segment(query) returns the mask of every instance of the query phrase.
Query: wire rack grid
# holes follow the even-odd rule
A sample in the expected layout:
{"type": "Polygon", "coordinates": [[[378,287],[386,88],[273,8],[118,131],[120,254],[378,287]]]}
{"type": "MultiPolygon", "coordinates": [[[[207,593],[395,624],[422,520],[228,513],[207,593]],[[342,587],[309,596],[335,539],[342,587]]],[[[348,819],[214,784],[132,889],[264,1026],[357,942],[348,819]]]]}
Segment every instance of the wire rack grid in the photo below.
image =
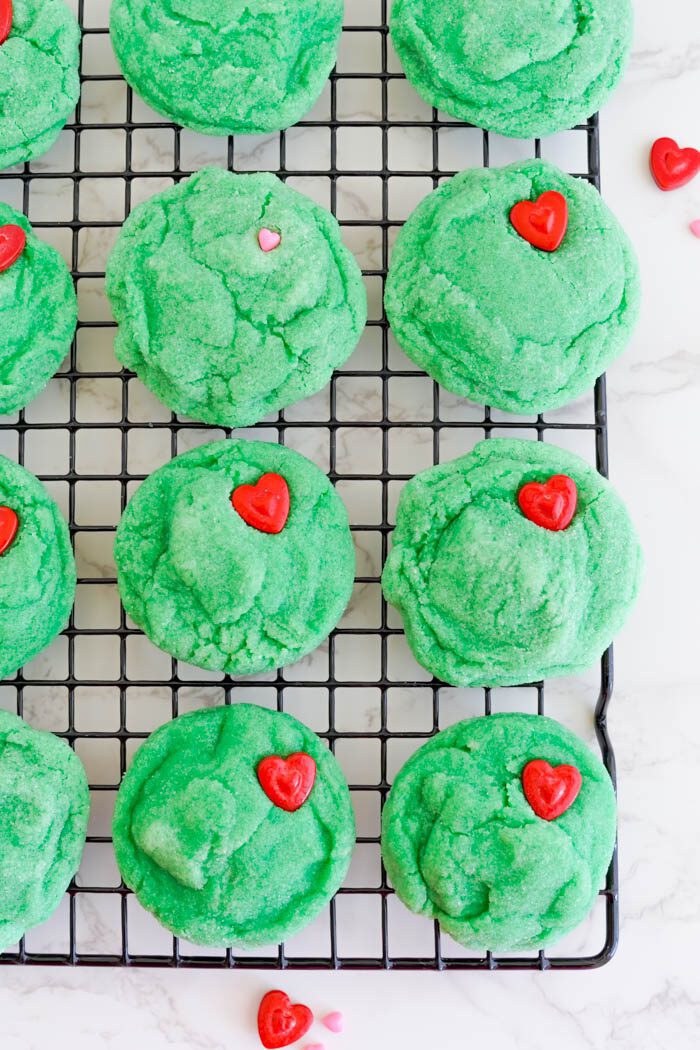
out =
{"type": "MultiPolygon", "coordinates": [[[[445,118],[421,104],[405,80],[389,45],[387,0],[354,0],[347,13],[339,60],[321,102],[295,129],[258,139],[205,140],[158,118],[123,84],[109,47],[107,0],[78,0],[75,8],[83,30],[80,105],[52,152],[34,162],[0,173],[0,198],[24,210],[41,236],[57,245],[71,265],[79,296],[80,320],[70,359],[45,393],[23,411],[0,421],[0,448],[41,476],[68,516],[79,568],[77,602],[68,628],[56,643],[0,689],[0,704],[69,739],[87,766],[92,796],[91,822],[83,864],[55,916],[0,958],[4,964],[335,969],[587,969],[609,961],[618,937],[618,866],[614,858],[590,925],[554,951],[498,956],[466,951],[398,904],[381,865],[378,820],[392,777],[411,752],[449,722],[494,710],[546,710],[544,683],[513,690],[454,690],[425,675],[408,654],[400,625],[382,599],[379,583],[401,486],[418,470],[468,451],[480,438],[508,434],[558,442],[583,453],[607,475],[607,422],[604,378],[589,398],[546,419],[509,416],[454,399],[412,366],[392,341],[381,303],[392,240],[417,200],[461,168],[543,153],[599,187],[598,119],[544,143],[513,143],[445,118]],[[110,547],[117,521],[136,485],[157,466],[182,450],[231,432],[201,426],[167,413],[111,355],[114,326],[103,294],[104,260],[132,205],[191,173],[207,161],[236,171],[268,168],[331,208],[364,269],[371,316],[359,350],[324,392],[244,432],[294,446],[324,466],[349,508],[358,551],[359,573],[350,610],[325,647],[292,668],[255,680],[233,681],[184,666],[154,649],[127,619],[119,603],[110,547]],[[156,925],[121,882],[112,857],[109,825],[116,789],[135,749],[156,725],[194,707],[249,699],[299,716],[329,741],[350,782],[360,835],[348,880],[316,923],[292,942],[263,954],[205,950],[177,941],[156,925]]],[[[593,732],[614,781],[616,764],[605,721],[612,690],[612,654],[607,652],[596,675],[580,682],[547,683],[547,711],[583,733],[593,732]]]]}

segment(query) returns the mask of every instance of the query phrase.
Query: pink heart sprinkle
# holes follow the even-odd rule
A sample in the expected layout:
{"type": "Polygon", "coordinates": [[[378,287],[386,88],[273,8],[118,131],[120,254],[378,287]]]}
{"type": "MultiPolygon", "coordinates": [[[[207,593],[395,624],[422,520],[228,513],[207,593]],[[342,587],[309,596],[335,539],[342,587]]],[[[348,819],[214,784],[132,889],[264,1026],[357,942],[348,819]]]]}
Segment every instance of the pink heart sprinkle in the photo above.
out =
{"type": "Polygon", "coordinates": [[[304,1050],[325,1050],[323,1044],[317,1043],[309,1044],[304,1050]]]}
{"type": "Polygon", "coordinates": [[[335,1011],[330,1013],[323,1018],[322,1022],[327,1029],[337,1035],[343,1031],[344,1023],[343,1015],[339,1012],[335,1011]]]}
{"type": "Polygon", "coordinates": [[[258,234],[258,239],[260,247],[266,253],[274,250],[281,244],[281,236],[279,232],[273,231],[267,228],[262,228],[258,234]]]}
{"type": "Polygon", "coordinates": [[[700,238],[700,218],[690,223],[690,230],[696,237],[700,238]]]}

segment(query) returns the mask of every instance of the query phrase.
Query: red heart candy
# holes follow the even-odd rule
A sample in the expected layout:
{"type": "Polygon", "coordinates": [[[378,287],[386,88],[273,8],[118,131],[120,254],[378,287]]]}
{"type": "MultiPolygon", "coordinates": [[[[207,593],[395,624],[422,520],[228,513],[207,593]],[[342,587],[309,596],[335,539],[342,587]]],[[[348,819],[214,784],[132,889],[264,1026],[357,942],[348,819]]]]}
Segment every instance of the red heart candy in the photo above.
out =
{"type": "Polygon", "coordinates": [[[652,175],[660,189],[664,191],[670,191],[681,187],[693,179],[700,170],[700,152],[693,148],[680,148],[675,140],[664,136],[655,141],[651,149],[650,162],[652,175]]]}
{"type": "Polygon", "coordinates": [[[521,237],[538,249],[549,252],[557,250],[563,241],[568,225],[568,205],[565,197],[557,191],[544,192],[535,202],[525,200],[518,203],[511,209],[510,222],[521,237]]]}
{"type": "Polygon", "coordinates": [[[538,817],[548,821],[554,820],[568,810],[578,796],[582,783],[581,773],[576,767],[569,765],[561,765],[555,768],[543,760],[533,760],[524,767],[522,774],[523,790],[529,804],[538,817]]]}
{"type": "Polygon", "coordinates": [[[292,754],[285,759],[279,756],[269,756],[259,763],[257,773],[259,781],[265,793],[274,805],[288,812],[295,812],[306,802],[314,785],[316,774],[316,763],[310,755],[302,752],[292,754]]]}
{"type": "Polygon", "coordinates": [[[309,1008],[301,1004],[293,1004],[285,993],[276,990],[266,993],[260,1004],[258,1014],[258,1031],[263,1046],[271,1050],[288,1046],[304,1036],[313,1022],[313,1014],[309,1008]]]}
{"type": "Polygon", "coordinates": [[[235,489],[231,498],[233,507],[246,523],[257,530],[271,534],[277,534],[282,531],[288,519],[290,507],[290,495],[286,480],[278,474],[271,473],[263,475],[255,485],[242,485],[235,489]]]}
{"type": "Polygon", "coordinates": [[[8,37],[12,28],[13,12],[12,0],[0,0],[0,45],[2,45],[8,37]]]}
{"type": "Polygon", "coordinates": [[[524,485],[518,493],[518,502],[523,515],[537,525],[551,531],[561,531],[569,526],[575,514],[577,503],[577,487],[573,479],[565,475],[554,475],[545,483],[531,482],[524,485]]]}
{"type": "Polygon", "coordinates": [[[14,540],[18,530],[19,524],[19,520],[17,515],[14,510],[6,506],[0,506],[0,555],[4,554],[11,545],[14,540]]]}
{"type": "Polygon", "coordinates": [[[24,250],[26,243],[26,233],[22,227],[14,224],[8,224],[0,227],[0,272],[7,270],[16,262],[24,250]]]}

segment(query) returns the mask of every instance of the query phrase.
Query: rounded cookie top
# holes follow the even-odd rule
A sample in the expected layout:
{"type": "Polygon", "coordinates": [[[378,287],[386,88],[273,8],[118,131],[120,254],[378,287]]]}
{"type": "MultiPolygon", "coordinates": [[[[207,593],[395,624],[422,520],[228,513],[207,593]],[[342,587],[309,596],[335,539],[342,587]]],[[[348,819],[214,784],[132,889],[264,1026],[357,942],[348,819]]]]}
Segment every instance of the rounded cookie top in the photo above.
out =
{"type": "Polygon", "coordinates": [[[0,457],[0,546],[4,550],[0,555],[0,678],[7,677],[51,643],[57,634],[67,625],[75,594],[76,571],[68,527],[56,504],[36,477],[20,466],[4,457],[0,457]]]}
{"type": "Polygon", "coordinates": [[[115,347],[118,358],[131,369],[173,410],[216,425],[246,426],[322,388],[355,348],[366,322],[366,296],[359,267],[340,239],[339,225],[330,213],[270,174],[238,175],[210,167],[137,207],[128,219],[108,261],[106,287],[119,328],[115,347]]]}
{"type": "Polygon", "coordinates": [[[9,413],[25,406],[46,384],[70,349],[77,322],[77,299],[69,270],[60,254],[53,247],[35,237],[27,218],[7,205],[0,203],[0,228],[7,226],[21,227],[26,239],[24,249],[14,263],[6,269],[0,270],[0,413],[9,413]]]}
{"type": "Polygon", "coordinates": [[[407,355],[452,393],[511,412],[535,414],[567,404],[588,389],[627,344],[638,315],[639,279],[636,261],[625,233],[593,187],[538,159],[499,169],[472,169],[458,175],[423,200],[400,233],[391,260],[385,299],[387,314],[396,338],[407,355]],[[568,226],[562,243],[554,252],[539,250],[520,235],[509,220],[512,208],[521,201],[534,201],[551,190],[563,195],[568,205],[568,226]]]}
{"type": "Polygon", "coordinates": [[[121,597],[127,612],[155,644],[178,658],[198,666],[237,675],[250,674],[292,663],[319,645],[338,622],[351,596],[355,563],[353,543],[345,507],[321,469],[299,454],[278,444],[233,440],[213,443],[177,457],[147,478],[130,501],[117,530],[115,553],[121,597]],[[269,475],[277,475],[288,492],[288,517],[275,518],[283,503],[265,484],[269,475]],[[282,527],[278,532],[264,531],[269,524],[282,527]],[[271,511],[267,523],[255,516],[271,511]],[[231,503],[235,495],[240,511],[231,503]]]}
{"type": "Polygon", "coordinates": [[[89,793],[85,772],[79,759],[66,743],[50,733],[36,730],[8,711],[0,711],[0,951],[6,951],[30,928],[46,920],[55,909],[79,865],[86,836],[89,810],[89,793]]]}
{"type": "Polygon", "coordinates": [[[141,904],[174,933],[198,944],[255,946],[279,943],[313,920],[344,880],[354,843],[354,819],[348,788],[338,763],[323,742],[310,729],[288,715],[245,704],[197,711],[180,717],[158,729],[137,752],[118,793],[113,822],[114,849],[124,881],[133,888],[141,904]],[[316,773],[304,800],[295,811],[286,810],[259,770],[264,760],[285,762],[301,754],[316,773]]]}
{"type": "Polygon", "coordinates": [[[12,26],[9,36],[0,46],[0,169],[30,160],[47,151],[56,139],[78,101],[80,88],[78,75],[80,30],[75,16],[62,0],[13,0],[12,26]]]}
{"type": "Polygon", "coordinates": [[[463,721],[444,730],[421,747],[400,770],[388,796],[382,818],[382,854],[389,877],[400,899],[413,911],[439,921],[443,930],[465,947],[495,951],[526,951],[550,945],[576,927],[588,914],[602,885],[614,848],[616,828],[616,799],[609,775],[599,759],[571,732],[551,719],[535,715],[501,714],[463,721]],[[539,817],[523,788],[523,772],[530,762],[545,762],[558,772],[558,766],[574,766],[581,776],[580,791],[565,811],[554,819],[539,817]]]}
{"type": "Polygon", "coordinates": [[[641,579],[641,550],[627,510],[612,486],[577,455],[536,441],[493,439],[479,443],[469,455],[420,473],[402,490],[392,548],[381,579],[386,599],[401,612],[409,644],[417,660],[435,676],[455,686],[511,686],[582,672],[599,658],[623,624],[635,600],[641,579]],[[544,484],[558,474],[572,478],[577,490],[577,508],[569,526],[557,532],[527,517],[518,502],[522,488],[531,483],[544,484]]]}
{"type": "Polygon", "coordinates": [[[214,5],[207,0],[154,0],[114,0],[110,14],[110,31],[115,53],[126,79],[154,109],[186,127],[208,135],[256,134],[285,129],[299,120],[314,106],[334,65],[343,19],[343,0],[222,0],[214,5]]]}
{"type": "Polygon", "coordinates": [[[605,102],[623,75],[632,41],[632,6],[629,0],[462,0],[456,4],[448,0],[396,0],[392,11],[391,36],[409,81],[428,103],[457,118],[499,134],[524,138],[544,136],[585,121],[605,102]]]}

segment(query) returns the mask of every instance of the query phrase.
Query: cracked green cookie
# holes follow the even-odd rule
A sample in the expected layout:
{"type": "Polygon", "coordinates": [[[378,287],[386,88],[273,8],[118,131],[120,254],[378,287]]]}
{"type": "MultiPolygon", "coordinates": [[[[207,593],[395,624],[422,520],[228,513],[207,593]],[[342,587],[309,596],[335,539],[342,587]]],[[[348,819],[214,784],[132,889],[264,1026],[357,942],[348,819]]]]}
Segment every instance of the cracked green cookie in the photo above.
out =
{"type": "Polygon", "coordinates": [[[396,0],[392,10],[391,37],[408,79],[426,102],[454,117],[503,135],[524,138],[544,136],[586,121],[607,100],[624,73],[631,46],[633,18],[631,0],[458,0],[396,0]]]}
{"type": "Polygon", "coordinates": [[[258,134],[287,128],[301,119],[315,104],[334,65],[343,21],[343,0],[222,0],[214,4],[207,0],[114,0],[110,14],[110,34],[116,57],[129,84],[158,112],[186,127],[207,135],[258,134]]]}
{"type": "Polygon", "coordinates": [[[348,788],[338,763],[324,743],[310,729],[288,715],[245,704],[195,711],[163,725],[139,748],[118,792],[113,823],[114,849],[122,877],[146,909],[175,934],[199,945],[252,947],[275,944],[289,938],[314,919],[341,885],[348,868],[355,839],[354,817],[348,788]],[[297,778],[300,756],[310,774],[297,778]],[[289,809],[290,794],[296,794],[294,810],[289,809]],[[277,773],[271,777],[265,774],[265,765],[277,773]]]}
{"type": "Polygon", "coordinates": [[[352,352],[360,338],[366,321],[366,296],[359,267],[341,240],[335,217],[270,174],[240,175],[209,167],[133,210],[108,260],[106,287],[119,328],[114,352],[172,410],[215,425],[246,426],[321,389],[352,352]]]}
{"type": "Polygon", "coordinates": [[[539,949],[553,944],[581,923],[593,907],[612,856],[616,833],[616,801],[610,777],[600,760],[572,733],[553,720],[536,715],[500,714],[458,722],[424,744],[399,771],[389,794],[382,817],[382,853],[387,872],[398,896],[411,911],[439,921],[442,930],[467,948],[505,952],[539,949]],[[559,791],[559,766],[574,766],[580,775],[580,790],[562,814],[551,820],[539,816],[534,807],[559,791]],[[523,772],[530,763],[546,763],[552,767],[537,796],[523,790],[523,772]]]}
{"type": "Polygon", "coordinates": [[[69,270],[60,254],[52,247],[35,236],[27,219],[7,205],[0,203],[0,227],[11,225],[21,227],[26,236],[26,244],[19,258],[8,268],[0,272],[0,413],[9,413],[25,406],[43,389],[70,349],[77,322],[77,299],[69,270]]]}
{"type": "Polygon", "coordinates": [[[53,144],[78,101],[80,88],[78,75],[80,30],[75,16],[62,0],[12,0],[12,24],[9,36],[0,46],[0,169],[30,160],[46,152],[53,144]]]}
{"type": "Polygon", "coordinates": [[[89,792],[85,772],[78,757],[65,742],[52,734],[32,728],[20,718],[6,711],[0,711],[0,951],[5,951],[22,937],[27,930],[46,920],[56,908],[79,865],[84,845],[89,815],[89,792]]]}
{"type": "Polygon", "coordinates": [[[524,440],[492,439],[479,443],[469,455],[419,473],[401,492],[392,548],[381,578],[385,597],[401,614],[410,648],[418,661],[436,677],[455,686],[510,686],[584,672],[600,657],[624,623],[635,602],[640,585],[642,559],[638,538],[625,506],[609,482],[578,456],[549,444],[524,440]],[[524,486],[534,483],[541,489],[551,478],[565,475],[574,482],[577,502],[571,523],[558,531],[528,518],[519,503],[524,486]]]}
{"type": "Polygon", "coordinates": [[[121,598],[127,612],[154,643],[177,658],[200,667],[242,676],[293,663],[322,643],[337,624],[351,596],[355,565],[354,548],[345,507],[324,473],[303,456],[280,445],[232,439],[209,444],[179,456],[152,474],[131,498],[116,532],[115,554],[121,598]]]}
{"type": "Polygon", "coordinates": [[[595,189],[582,179],[575,179],[542,160],[529,160],[501,169],[474,169],[460,173],[421,202],[400,233],[392,255],[385,293],[386,312],[398,344],[412,360],[452,393],[514,413],[535,414],[563,406],[583,394],[627,345],[638,315],[640,293],[637,263],[628,238],[595,189]],[[568,226],[561,246],[555,251],[541,251],[522,237],[509,221],[512,208],[521,201],[534,201],[551,190],[565,196],[568,208],[568,226]]]}
{"type": "Polygon", "coordinates": [[[67,625],[75,594],[76,571],[68,527],[56,504],[36,477],[9,459],[0,456],[0,599],[0,679],[9,676],[49,645],[67,625]]]}

